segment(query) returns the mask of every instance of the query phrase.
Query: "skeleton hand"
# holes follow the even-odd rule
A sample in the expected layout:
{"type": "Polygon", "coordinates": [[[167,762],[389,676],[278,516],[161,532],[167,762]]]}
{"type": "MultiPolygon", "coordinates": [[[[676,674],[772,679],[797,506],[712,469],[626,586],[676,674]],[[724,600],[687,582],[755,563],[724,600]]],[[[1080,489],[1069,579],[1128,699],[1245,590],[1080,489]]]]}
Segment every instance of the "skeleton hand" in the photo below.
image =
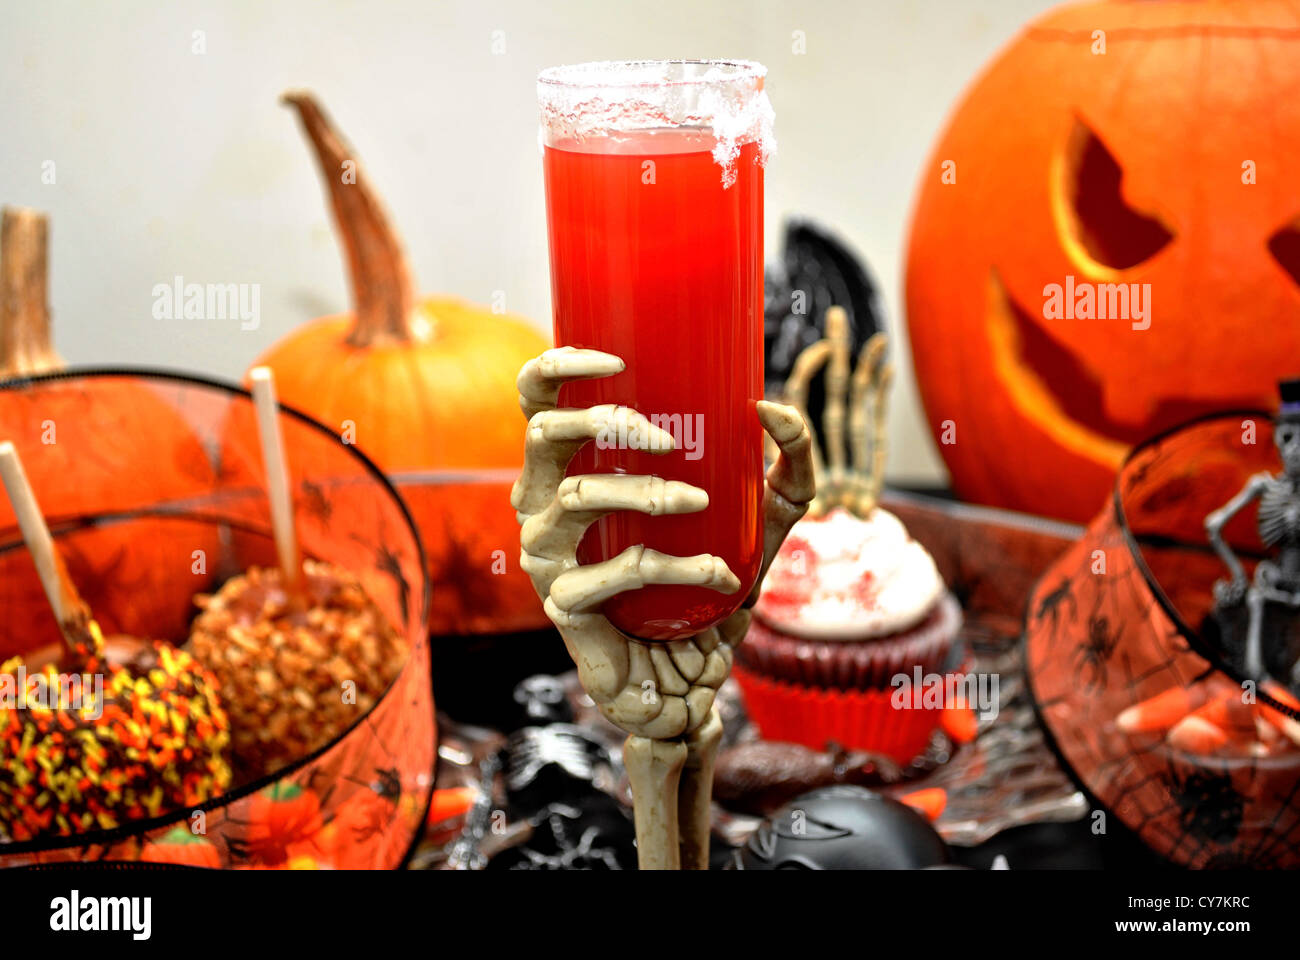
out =
{"type": "Polygon", "coordinates": [[[1223,607],[1239,606],[1244,600],[1249,586],[1244,577],[1234,577],[1229,579],[1221,579],[1215,582],[1213,588],[1213,594],[1216,606],[1223,607]]]}
{"type": "MultiPolygon", "coordinates": [[[[589,525],[613,511],[631,509],[651,515],[692,513],[708,507],[707,493],[685,483],[644,476],[598,475],[564,478],[566,467],[579,448],[609,430],[628,437],[633,448],[661,454],[673,450],[673,437],[630,408],[605,404],[587,409],[555,409],[558,393],[564,381],[609,376],[624,369],[621,359],[595,351],[567,347],[550,350],[525,365],[518,379],[522,408],[529,418],[524,469],[511,494],[521,525],[522,564],[563,637],[585,689],[607,718],[629,733],[654,739],[674,738],[697,728],[708,718],[716,692],[730,671],[733,647],[743,639],[750,617],[744,608],[719,625],[688,639],[664,644],[644,643],[621,634],[598,610],[614,594],[652,584],[689,584],[732,594],[742,586],[723,560],[715,556],[671,557],[637,545],[602,563],[580,567],[575,550],[589,525]]],[[[780,458],[767,474],[764,572],[789,529],[803,513],[813,493],[808,430],[796,410],[760,400],[758,418],[780,448],[780,458]]]]}
{"type": "Polygon", "coordinates": [[[599,610],[615,594],[651,584],[686,584],[733,594],[743,586],[720,558],[710,555],[674,558],[637,545],[602,563],[580,566],[575,551],[588,526],[613,511],[631,509],[651,515],[692,513],[708,507],[707,493],[686,483],[645,476],[603,475],[564,477],[568,464],[583,445],[615,429],[635,449],[664,454],[674,448],[673,438],[635,410],[610,404],[583,409],[555,409],[564,381],[610,376],[625,369],[621,359],[596,351],[562,346],[526,363],[518,378],[522,409],[528,417],[524,471],[514,486],[511,501],[521,525],[522,564],[562,636],[584,688],[606,718],[630,734],[623,753],[633,790],[641,868],[707,867],[712,762],[722,730],[713,699],[732,667],[732,649],[743,640],[762,578],[790,528],[805,513],[814,493],[810,434],[799,412],[790,407],[759,401],[758,417],[780,452],[767,474],[764,499],[764,561],[745,605],[720,624],[687,639],[659,645],[624,636],[599,610]]]}

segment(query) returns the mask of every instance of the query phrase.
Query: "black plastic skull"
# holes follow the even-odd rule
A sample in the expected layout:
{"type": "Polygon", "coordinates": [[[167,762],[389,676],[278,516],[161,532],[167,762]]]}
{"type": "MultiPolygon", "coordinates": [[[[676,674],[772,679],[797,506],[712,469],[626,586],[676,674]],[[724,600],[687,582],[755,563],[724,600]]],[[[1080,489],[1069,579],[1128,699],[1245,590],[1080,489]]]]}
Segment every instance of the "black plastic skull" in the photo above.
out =
{"type": "Polygon", "coordinates": [[[737,851],[732,866],[737,869],[758,870],[802,869],[819,870],[918,869],[948,864],[951,858],[946,844],[923,816],[905,804],[860,786],[839,785],[818,789],[796,798],[765,821],[742,849],[737,851]]]}

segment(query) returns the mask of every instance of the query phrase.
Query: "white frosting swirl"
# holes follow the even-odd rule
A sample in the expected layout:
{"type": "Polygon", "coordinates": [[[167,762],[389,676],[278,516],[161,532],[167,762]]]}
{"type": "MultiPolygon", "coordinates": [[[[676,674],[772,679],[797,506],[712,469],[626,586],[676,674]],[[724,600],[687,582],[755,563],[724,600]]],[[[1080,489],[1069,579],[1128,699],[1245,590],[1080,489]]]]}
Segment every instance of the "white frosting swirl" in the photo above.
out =
{"type": "Polygon", "coordinates": [[[792,635],[819,640],[865,640],[903,631],[922,621],[933,609],[946,589],[931,556],[922,545],[912,539],[896,516],[878,507],[865,520],[839,507],[818,518],[806,518],[795,525],[767,574],[754,614],[771,627],[792,635]]]}

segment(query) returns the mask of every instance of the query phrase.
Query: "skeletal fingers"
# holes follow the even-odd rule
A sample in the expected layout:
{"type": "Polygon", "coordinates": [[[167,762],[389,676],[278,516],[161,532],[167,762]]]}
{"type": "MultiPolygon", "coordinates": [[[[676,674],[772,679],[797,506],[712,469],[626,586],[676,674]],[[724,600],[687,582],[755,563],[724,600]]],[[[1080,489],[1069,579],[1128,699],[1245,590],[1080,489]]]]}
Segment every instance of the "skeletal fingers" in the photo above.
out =
{"type": "Polygon", "coordinates": [[[826,339],[832,346],[827,360],[825,377],[826,395],[823,414],[823,426],[830,468],[830,482],[833,487],[842,482],[846,467],[845,446],[846,394],[851,371],[847,314],[843,308],[836,306],[828,309],[825,317],[826,339]]]}
{"type": "MultiPolygon", "coordinates": [[[[810,381],[814,375],[826,365],[830,357],[832,348],[829,340],[822,339],[806,348],[797,356],[785,389],[788,402],[803,419],[808,419],[807,405],[810,381]]],[[[823,472],[822,457],[815,438],[810,435],[810,460],[819,474],[823,472]]]]}
{"type": "Polygon", "coordinates": [[[623,448],[659,454],[673,451],[675,443],[671,434],[650,422],[645,416],[630,408],[612,404],[604,404],[588,408],[541,410],[530,419],[526,434],[524,467],[512,490],[511,501],[521,522],[546,507],[555,495],[570,461],[582,446],[593,440],[615,442],[623,448]]]}
{"type": "Polygon", "coordinates": [[[704,491],[680,481],[668,481],[655,477],[619,475],[585,475],[564,479],[547,507],[525,520],[521,534],[521,545],[525,554],[546,560],[569,562],[575,560],[577,546],[588,527],[602,517],[617,511],[631,510],[654,516],[697,512],[708,507],[708,496],[704,491]]]}
{"type": "Polygon", "coordinates": [[[556,408],[559,391],[565,382],[572,380],[593,379],[614,375],[625,370],[625,364],[620,358],[599,351],[566,346],[548,350],[525,364],[517,379],[521,410],[531,419],[537,412],[556,408]]]}
{"type": "Polygon", "coordinates": [[[577,613],[593,611],[614,595],[648,585],[697,585],[728,594],[740,589],[741,583],[721,558],[705,554],[689,557],[671,556],[638,545],[628,548],[612,559],[599,563],[567,569],[551,583],[550,598],[558,609],[577,613]]]}
{"type": "Polygon", "coordinates": [[[680,514],[698,512],[708,507],[709,499],[705,491],[684,482],[667,480],[653,476],[597,474],[567,478],[560,484],[555,501],[570,519],[586,519],[588,523],[611,512],[631,510],[653,515],[680,514]]]}
{"type": "Polygon", "coordinates": [[[892,366],[885,362],[887,336],[881,331],[871,337],[861,349],[852,379],[851,412],[851,434],[853,446],[852,486],[841,496],[841,501],[862,516],[871,511],[879,495],[879,483],[883,473],[885,450],[887,399],[893,372],[892,366]]]}
{"type": "Polygon", "coordinates": [[[747,607],[757,601],[762,582],[768,568],[792,527],[806,512],[816,493],[815,475],[812,460],[813,440],[803,416],[793,407],[762,401],[757,405],[761,424],[775,442],[779,451],[777,461],[767,470],[763,505],[764,527],[764,557],[759,575],[746,602],[747,607]]]}
{"type": "Polygon", "coordinates": [[[789,502],[807,504],[816,493],[811,453],[813,440],[803,416],[794,407],[760,400],[757,405],[758,416],[764,429],[778,445],[778,457],[766,474],[767,484],[778,492],[789,502]]]}

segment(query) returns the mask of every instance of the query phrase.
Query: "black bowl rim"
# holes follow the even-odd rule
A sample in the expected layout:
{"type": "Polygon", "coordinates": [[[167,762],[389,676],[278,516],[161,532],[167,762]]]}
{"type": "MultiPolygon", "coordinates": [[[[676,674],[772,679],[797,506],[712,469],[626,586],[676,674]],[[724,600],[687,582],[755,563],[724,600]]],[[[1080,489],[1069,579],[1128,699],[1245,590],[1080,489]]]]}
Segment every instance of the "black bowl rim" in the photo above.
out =
{"type": "MultiPolygon", "coordinates": [[[[116,828],[22,841],[0,843],[0,856],[108,845],[170,825],[186,822],[194,812],[206,812],[232,804],[302,770],[345,739],[366,721],[391,694],[397,681],[410,665],[409,661],[378,698],[374,706],[327,743],[270,774],[264,775],[202,803],[188,806],[154,817],[131,820],[116,828]]],[[[193,384],[253,400],[251,392],[240,384],[198,374],[148,366],[132,367],[70,366],[63,369],[36,374],[0,379],[0,391],[18,390],[33,384],[88,378],[149,379],[193,384]]],[[[385,473],[357,446],[343,443],[336,433],[314,418],[294,407],[279,402],[281,412],[328,437],[357,459],[395,502],[416,546],[418,567],[422,583],[421,608],[426,623],[431,600],[431,591],[423,542],[407,505],[385,473]]],[[[419,642],[428,645],[427,626],[418,627],[419,642]]],[[[420,836],[418,832],[403,861],[408,860],[420,836]]],[[[434,757],[436,771],[437,751],[435,742],[434,757]]]]}

